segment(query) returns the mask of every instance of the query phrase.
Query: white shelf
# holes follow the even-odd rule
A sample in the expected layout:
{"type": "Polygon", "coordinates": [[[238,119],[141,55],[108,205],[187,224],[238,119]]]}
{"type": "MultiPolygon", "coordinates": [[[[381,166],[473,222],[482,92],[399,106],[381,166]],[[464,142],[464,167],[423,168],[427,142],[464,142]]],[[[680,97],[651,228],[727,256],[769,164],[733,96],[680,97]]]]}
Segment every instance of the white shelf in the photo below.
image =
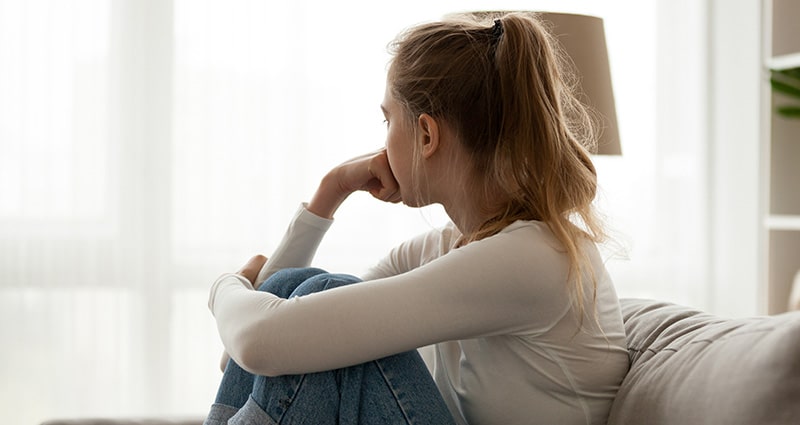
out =
{"type": "Polygon", "coordinates": [[[800,215],[769,215],[765,220],[765,224],[768,229],[773,230],[789,230],[800,231],[800,215]]]}
{"type": "Polygon", "coordinates": [[[767,61],[767,65],[770,69],[779,71],[789,69],[796,68],[800,67],[800,53],[796,53],[773,57],[767,61]]]}
{"type": "MultiPolygon", "coordinates": [[[[800,267],[800,192],[796,191],[800,175],[800,146],[797,139],[800,132],[800,120],[788,119],[777,115],[775,107],[785,101],[786,95],[774,92],[765,80],[762,107],[763,155],[761,176],[764,192],[762,211],[769,211],[762,219],[761,235],[762,241],[761,278],[765,284],[764,299],[767,313],[776,314],[786,312],[792,289],[792,283],[800,267]]],[[[779,71],[800,68],[800,9],[800,0],[763,0],[762,51],[766,56],[763,65],[767,70],[779,71]]]]}

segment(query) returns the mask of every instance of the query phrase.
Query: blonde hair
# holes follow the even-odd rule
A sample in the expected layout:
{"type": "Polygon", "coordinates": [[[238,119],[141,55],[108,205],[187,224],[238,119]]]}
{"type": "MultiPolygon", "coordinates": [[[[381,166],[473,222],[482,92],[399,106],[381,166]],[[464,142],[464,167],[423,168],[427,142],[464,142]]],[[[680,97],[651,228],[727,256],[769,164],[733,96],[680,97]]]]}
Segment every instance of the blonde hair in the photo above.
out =
{"type": "Polygon", "coordinates": [[[584,273],[588,273],[592,286],[592,305],[596,297],[597,282],[587,254],[582,245],[587,240],[599,242],[605,238],[604,230],[592,204],[597,189],[596,172],[588,152],[597,145],[590,111],[576,98],[569,60],[557,49],[558,45],[535,14],[526,13],[470,14],[451,16],[440,22],[422,24],[405,31],[392,44],[393,57],[389,70],[389,89],[413,123],[424,112],[449,124],[470,155],[475,172],[483,176],[481,189],[486,196],[500,189],[508,203],[473,234],[464,235],[464,244],[496,234],[516,220],[538,220],[546,223],[563,246],[570,264],[568,277],[582,322],[585,306],[584,273]]]}

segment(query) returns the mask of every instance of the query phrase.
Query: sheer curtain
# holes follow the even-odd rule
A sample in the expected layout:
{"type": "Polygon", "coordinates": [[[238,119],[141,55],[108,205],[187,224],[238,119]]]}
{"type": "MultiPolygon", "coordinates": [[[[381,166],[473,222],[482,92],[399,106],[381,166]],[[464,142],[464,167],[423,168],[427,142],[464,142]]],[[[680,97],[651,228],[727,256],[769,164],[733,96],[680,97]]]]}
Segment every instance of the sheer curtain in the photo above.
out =
{"type": "MultiPolygon", "coordinates": [[[[211,401],[220,377],[216,362],[222,349],[206,304],[207,289],[219,273],[234,270],[255,252],[270,254],[299,203],[308,199],[326,170],[340,161],[383,145],[384,131],[380,110],[387,60],[386,44],[405,26],[461,9],[537,9],[595,14],[605,18],[625,156],[597,158],[602,188],[600,200],[618,243],[608,247],[609,265],[622,295],[658,297],[702,306],[706,303],[707,220],[705,161],[704,2],[652,0],[502,2],[456,1],[379,2],[138,0],[0,0],[0,335],[4,348],[0,356],[3,384],[0,410],[10,423],[33,423],[56,416],[203,414],[211,401]]],[[[317,258],[318,265],[331,270],[358,273],[403,239],[444,222],[442,211],[434,207],[419,211],[377,203],[357,193],[344,205],[317,258]]]]}

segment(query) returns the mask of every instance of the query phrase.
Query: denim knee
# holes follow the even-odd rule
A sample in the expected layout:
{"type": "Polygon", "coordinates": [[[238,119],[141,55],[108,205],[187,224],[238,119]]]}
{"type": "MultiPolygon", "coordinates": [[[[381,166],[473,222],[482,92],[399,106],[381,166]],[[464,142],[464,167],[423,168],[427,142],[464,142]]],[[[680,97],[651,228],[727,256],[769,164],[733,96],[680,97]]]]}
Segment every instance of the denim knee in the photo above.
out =
{"type": "Polygon", "coordinates": [[[299,285],[306,280],[316,275],[327,273],[326,271],[318,268],[312,268],[287,268],[279,270],[272,275],[259,285],[258,290],[260,291],[273,293],[286,299],[294,290],[299,285]]]}
{"type": "Polygon", "coordinates": [[[291,296],[300,296],[323,291],[325,290],[360,282],[362,280],[352,275],[342,274],[322,273],[313,276],[307,279],[302,283],[292,292],[291,296]]]}

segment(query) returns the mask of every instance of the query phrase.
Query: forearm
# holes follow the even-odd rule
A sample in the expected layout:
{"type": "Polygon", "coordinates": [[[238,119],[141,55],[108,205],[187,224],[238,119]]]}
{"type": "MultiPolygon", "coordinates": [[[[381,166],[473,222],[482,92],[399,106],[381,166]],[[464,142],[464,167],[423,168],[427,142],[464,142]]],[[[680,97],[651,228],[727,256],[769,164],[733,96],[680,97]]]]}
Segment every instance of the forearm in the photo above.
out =
{"type": "Polygon", "coordinates": [[[338,183],[337,171],[335,168],[322,179],[318,188],[306,207],[308,211],[322,218],[331,219],[340,206],[352,192],[342,189],[338,183]]]}
{"type": "Polygon", "coordinates": [[[276,271],[291,267],[305,267],[309,266],[323,237],[332,224],[332,220],[320,216],[311,212],[306,205],[302,205],[295,214],[283,238],[274,252],[259,273],[256,279],[256,286],[265,280],[276,271]]]}
{"type": "Polygon", "coordinates": [[[570,302],[563,288],[563,268],[546,274],[544,282],[530,277],[542,275],[540,263],[530,261],[541,256],[548,267],[563,256],[546,246],[552,253],[548,256],[538,250],[532,254],[516,245],[508,246],[502,235],[479,244],[473,244],[408,272],[385,278],[336,288],[287,300],[268,293],[250,290],[240,282],[227,277],[220,281],[210,304],[223,342],[231,357],[245,370],[267,376],[308,373],[339,368],[372,360],[438,342],[492,335],[534,331],[550,326],[553,319],[560,320],[570,302]]]}

